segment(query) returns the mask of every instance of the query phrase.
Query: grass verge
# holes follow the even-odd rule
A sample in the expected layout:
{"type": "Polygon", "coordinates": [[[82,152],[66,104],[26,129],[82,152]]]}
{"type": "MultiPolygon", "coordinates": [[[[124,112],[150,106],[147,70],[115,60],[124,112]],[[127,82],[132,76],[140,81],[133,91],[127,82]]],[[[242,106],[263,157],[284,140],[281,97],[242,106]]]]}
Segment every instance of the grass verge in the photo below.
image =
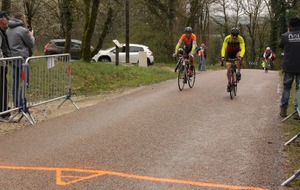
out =
{"type": "Polygon", "coordinates": [[[147,85],[157,83],[169,79],[176,78],[177,75],[168,66],[164,67],[160,66],[141,67],[121,64],[117,66],[113,64],[109,63],[102,63],[96,62],[86,63],[79,61],[74,61],[72,64],[72,95],[94,95],[102,93],[110,92],[118,89],[129,88],[137,87],[143,85],[147,85]]]}

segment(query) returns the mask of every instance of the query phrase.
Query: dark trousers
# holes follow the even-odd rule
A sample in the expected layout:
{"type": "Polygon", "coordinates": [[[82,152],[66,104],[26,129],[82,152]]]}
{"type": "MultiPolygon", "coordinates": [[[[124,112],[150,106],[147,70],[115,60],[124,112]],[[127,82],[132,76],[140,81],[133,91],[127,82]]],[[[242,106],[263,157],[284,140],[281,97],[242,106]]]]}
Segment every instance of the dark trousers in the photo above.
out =
{"type": "MultiPolygon", "coordinates": [[[[8,69],[7,65],[3,66],[0,66],[0,112],[2,112],[8,110],[8,84],[7,77],[8,69]]],[[[8,115],[10,114],[4,114],[6,115],[2,115],[3,118],[8,115]]]]}

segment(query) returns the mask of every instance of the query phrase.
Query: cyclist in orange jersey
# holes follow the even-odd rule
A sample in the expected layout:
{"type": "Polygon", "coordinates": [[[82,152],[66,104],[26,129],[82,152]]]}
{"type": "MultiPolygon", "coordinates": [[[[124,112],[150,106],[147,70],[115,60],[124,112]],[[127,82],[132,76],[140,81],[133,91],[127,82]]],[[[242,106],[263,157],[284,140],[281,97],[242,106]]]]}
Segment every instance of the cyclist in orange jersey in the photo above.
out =
{"type": "MultiPolygon", "coordinates": [[[[241,62],[245,54],[245,45],[243,37],[239,35],[239,29],[237,28],[232,28],[231,30],[231,34],[225,37],[224,41],[223,42],[221,53],[221,60],[224,61],[226,57],[227,58],[232,59],[238,58],[238,63],[236,64],[237,68],[237,81],[241,80],[241,72],[240,74],[241,66],[241,62]]],[[[230,87],[229,82],[230,84],[230,70],[231,64],[230,62],[226,62],[227,69],[227,73],[228,83],[227,89],[228,91],[230,87]]]]}
{"type": "Polygon", "coordinates": [[[190,70],[191,73],[193,70],[194,65],[193,64],[194,56],[197,45],[196,39],[196,35],[192,32],[192,28],[190,27],[186,27],[185,29],[185,33],[181,36],[177,44],[175,49],[175,53],[173,55],[175,58],[177,55],[178,49],[180,48],[182,44],[184,45],[183,48],[186,55],[187,56],[189,57],[190,65],[191,65],[190,70]]]}

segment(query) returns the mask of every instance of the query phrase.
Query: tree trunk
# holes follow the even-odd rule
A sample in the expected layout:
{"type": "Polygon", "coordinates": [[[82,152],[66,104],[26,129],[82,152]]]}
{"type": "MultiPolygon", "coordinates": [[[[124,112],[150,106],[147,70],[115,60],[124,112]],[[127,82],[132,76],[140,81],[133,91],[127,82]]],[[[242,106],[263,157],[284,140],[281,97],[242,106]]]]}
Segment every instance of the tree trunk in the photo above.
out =
{"type": "Polygon", "coordinates": [[[10,14],[11,8],[11,0],[2,0],[2,5],[1,10],[5,11],[9,14],[10,14]]]}
{"type": "Polygon", "coordinates": [[[103,29],[98,40],[97,46],[95,48],[91,53],[91,56],[93,56],[98,53],[98,51],[102,48],[104,41],[104,40],[110,29],[112,24],[113,11],[114,10],[110,7],[107,14],[106,20],[104,24],[103,29]]]}
{"type": "Polygon", "coordinates": [[[81,59],[86,62],[90,62],[91,58],[91,39],[94,32],[95,25],[98,13],[99,3],[100,5],[100,0],[84,0],[85,4],[85,22],[83,34],[82,38],[81,55],[81,59]]]}
{"type": "Polygon", "coordinates": [[[72,16],[73,9],[75,6],[75,1],[73,0],[63,0],[62,3],[63,3],[62,7],[63,7],[62,11],[63,13],[63,17],[65,25],[66,32],[65,35],[65,40],[66,38],[64,50],[65,53],[69,53],[70,52],[71,44],[71,37],[73,22],[73,14],[72,16]]]}

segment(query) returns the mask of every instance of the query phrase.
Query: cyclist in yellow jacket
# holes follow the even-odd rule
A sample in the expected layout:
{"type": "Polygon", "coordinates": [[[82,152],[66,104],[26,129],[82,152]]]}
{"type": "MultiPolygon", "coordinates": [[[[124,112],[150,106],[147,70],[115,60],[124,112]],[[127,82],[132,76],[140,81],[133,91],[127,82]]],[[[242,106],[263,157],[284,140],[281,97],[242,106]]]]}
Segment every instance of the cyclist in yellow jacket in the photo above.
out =
{"type": "MultiPolygon", "coordinates": [[[[231,34],[225,37],[224,41],[223,42],[221,53],[221,60],[224,61],[226,57],[227,58],[234,59],[234,58],[238,58],[238,63],[236,64],[237,68],[237,81],[241,80],[241,72],[240,74],[241,66],[241,62],[245,54],[245,45],[243,37],[239,35],[239,29],[237,28],[232,28],[231,30],[231,34]]],[[[227,73],[228,83],[229,85],[230,79],[230,68],[231,64],[230,62],[226,62],[227,69],[227,73]]],[[[229,86],[227,86],[227,91],[229,88],[229,86]]]]}

